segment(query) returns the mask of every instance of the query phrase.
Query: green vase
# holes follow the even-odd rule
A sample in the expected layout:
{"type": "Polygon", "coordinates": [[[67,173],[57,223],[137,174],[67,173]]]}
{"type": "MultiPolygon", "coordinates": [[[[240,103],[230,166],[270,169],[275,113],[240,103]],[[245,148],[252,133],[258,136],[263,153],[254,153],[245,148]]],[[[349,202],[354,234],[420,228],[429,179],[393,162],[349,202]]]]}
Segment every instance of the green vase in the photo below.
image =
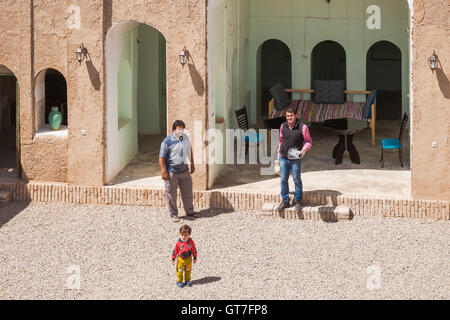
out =
{"type": "Polygon", "coordinates": [[[49,123],[53,131],[54,130],[59,130],[62,120],[62,115],[57,106],[53,106],[55,107],[52,107],[52,110],[49,115],[49,123]]]}

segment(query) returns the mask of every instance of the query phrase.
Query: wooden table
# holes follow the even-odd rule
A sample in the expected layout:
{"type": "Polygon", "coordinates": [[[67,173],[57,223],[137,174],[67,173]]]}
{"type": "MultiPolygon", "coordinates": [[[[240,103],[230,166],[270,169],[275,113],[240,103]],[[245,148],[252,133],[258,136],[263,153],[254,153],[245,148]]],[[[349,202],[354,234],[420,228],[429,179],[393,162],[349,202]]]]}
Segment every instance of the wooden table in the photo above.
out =
{"type": "Polygon", "coordinates": [[[328,120],[323,123],[323,127],[330,130],[339,136],[338,144],[333,148],[332,156],[335,161],[336,165],[343,163],[343,155],[346,149],[349,151],[351,161],[356,164],[360,164],[360,158],[359,153],[356,147],[353,143],[353,138],[356,133],[363,130],[367,127],[367,121],[363,120],[349,119],[336,119],[332,120],[328,120]]]}

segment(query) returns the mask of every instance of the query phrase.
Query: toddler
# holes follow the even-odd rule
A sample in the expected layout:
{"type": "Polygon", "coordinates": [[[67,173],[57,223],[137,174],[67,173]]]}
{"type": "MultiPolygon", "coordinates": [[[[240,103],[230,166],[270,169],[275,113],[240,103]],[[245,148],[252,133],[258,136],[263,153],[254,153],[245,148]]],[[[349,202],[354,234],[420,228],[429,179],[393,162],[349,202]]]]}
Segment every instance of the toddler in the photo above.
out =
{"type": "Polygon", "coordinates": [[[191,280],[191,276],[192,264],[197,262],[197,253],[194,241],[190,237],[192,230],[188,225],[184,225],[180,228],[180,232],[181,238],[177,242],[172,254],[172,264],[175,265],[175,259],[176,261],[177,285],[181,289],[183,286],[183,272],[184,274],[185,285],[188,287],[192,286],[191,280]]]}

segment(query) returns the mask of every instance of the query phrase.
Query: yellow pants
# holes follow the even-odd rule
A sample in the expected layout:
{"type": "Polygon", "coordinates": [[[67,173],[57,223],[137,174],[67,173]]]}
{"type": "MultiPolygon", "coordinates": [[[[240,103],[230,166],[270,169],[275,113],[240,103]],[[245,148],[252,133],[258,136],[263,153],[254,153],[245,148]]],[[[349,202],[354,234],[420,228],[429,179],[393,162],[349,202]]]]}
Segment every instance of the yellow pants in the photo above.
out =
{"type": "Polygon", "coordinates": [[[177,282],[183,282],[183,271],[184,273],[184,278],[186,282],[191,281],[192,260],[192,257],[191,257],[184,259],[180,258],[182,257],[178,257],[177,260],[176,268],[177,278],[177,282]]]}

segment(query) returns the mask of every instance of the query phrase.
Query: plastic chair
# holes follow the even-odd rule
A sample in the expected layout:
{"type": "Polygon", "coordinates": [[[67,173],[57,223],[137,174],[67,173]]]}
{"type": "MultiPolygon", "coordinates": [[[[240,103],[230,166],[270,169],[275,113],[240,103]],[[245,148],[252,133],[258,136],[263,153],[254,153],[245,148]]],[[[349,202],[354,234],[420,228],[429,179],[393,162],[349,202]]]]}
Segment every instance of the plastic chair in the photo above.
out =
{"type": "Polygon", "coordinates": [[[381,156],[380,160],[382,163],[381,167],[383,168],[384,166],[384,150],[398,150],[401,167],[403,167],[402,152],[403,147],[401,142],[404,130],[405,130],[406,124],[408,120],[408,116],[405,112],[403,118],[401,125],[400,131],[398,139],[382,139],[381,142],[381,156]]]}

